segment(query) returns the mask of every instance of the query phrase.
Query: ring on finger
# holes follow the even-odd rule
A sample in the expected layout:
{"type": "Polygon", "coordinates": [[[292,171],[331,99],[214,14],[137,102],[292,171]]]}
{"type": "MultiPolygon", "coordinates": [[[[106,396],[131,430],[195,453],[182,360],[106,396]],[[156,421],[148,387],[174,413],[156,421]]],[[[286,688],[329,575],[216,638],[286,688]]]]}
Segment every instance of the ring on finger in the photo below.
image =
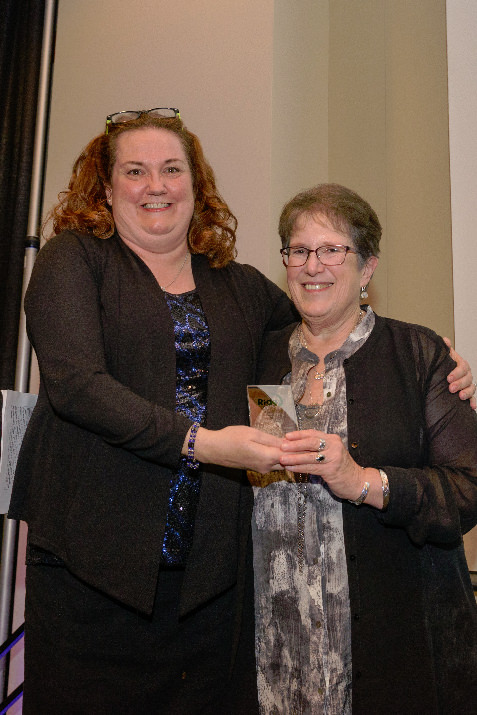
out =
{"type": "Polygon", "coordinates": [[[324,439],[320,439],[319,445],[317,450],[318,452],[323,451],[326,447],[326,442],[324,439]]]}
{"type": "Polygon", "coordinates": [[[322,454],[320,453],[319,452],[315,458],[315,460],[317,463],[321,463],[325,461],[325,456],[322,454]]]}

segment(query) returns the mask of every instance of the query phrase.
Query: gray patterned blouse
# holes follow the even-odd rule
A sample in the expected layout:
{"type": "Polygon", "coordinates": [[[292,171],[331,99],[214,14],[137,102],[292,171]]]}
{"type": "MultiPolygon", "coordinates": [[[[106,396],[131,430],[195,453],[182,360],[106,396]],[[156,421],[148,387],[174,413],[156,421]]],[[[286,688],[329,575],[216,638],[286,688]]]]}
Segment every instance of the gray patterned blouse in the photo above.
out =
{"type": "MultiPolygon", "coordinates": [[[[254,487],[255,500],[252,524],[254,551],[256,632],[256,648],[260,710],[263,715],[349,715],[351,711],[351,635],[348,584],[343,530],[341,500],[335,497],[320,478],[311,476],[303,483],[276,480],[264,487],[254,487]]],[[[365,316],[348,337],[340,349],[325,356],[324,405],[306,413],[303,405],[297,404],[303,395],[309,370],[319,362],[319,358],[302,345],[298,328],[293,332],[288,346],[292,369],[282,382],[291,384],[300,430],[313,428],[339,435],[347,446],[347,419],[345,375],[342,361],[363,346],[374,326],[375,316],[369,306],[365,316]]]]}

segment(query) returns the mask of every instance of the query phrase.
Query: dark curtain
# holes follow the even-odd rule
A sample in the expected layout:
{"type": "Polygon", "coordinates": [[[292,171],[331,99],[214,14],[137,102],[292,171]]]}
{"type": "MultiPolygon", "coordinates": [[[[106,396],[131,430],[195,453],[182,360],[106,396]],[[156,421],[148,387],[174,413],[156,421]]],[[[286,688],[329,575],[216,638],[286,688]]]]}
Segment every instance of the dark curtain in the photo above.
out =
{"type": "Polygon", "coordinates": [[[0,98],[2,109],[0,114],[1,128],[0,172],[0,389],[13,389],[14,383],[23,269],[24,241],[27,231],[36,110],[45,4],[44,0],[0,0],[0,98]]]}

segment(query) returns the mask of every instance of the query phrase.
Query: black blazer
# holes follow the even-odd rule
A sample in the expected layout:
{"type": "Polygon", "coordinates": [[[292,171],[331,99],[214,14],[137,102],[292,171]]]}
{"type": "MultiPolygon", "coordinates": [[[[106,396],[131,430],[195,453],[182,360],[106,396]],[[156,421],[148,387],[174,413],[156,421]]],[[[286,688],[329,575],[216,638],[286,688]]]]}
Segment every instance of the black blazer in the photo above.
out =
{"type": "MultiPolygon", "coordinates": [[[[50,240],[39,254],[25,299],[28,333],[38,357],[41,379],[39,397],[20,452],[9,517],[28,521],[30,542],[59,555],[74,574],[122,602],[145,612],[151,612],[156,588],[169,493],[170,470],[177,465],[190,420],[174,412],[176,379],[173,324],[162,291],[144,262],[115,235],[106,241],[68,231],[50,240]]],[[[256,359],[265,330],[285,325],[294,318],[288,297],[254,268],[233,262],[223,269],[211,269],[205,256],[192,256],[194,278],[210,329],[211,355],[208,383],[207,428],[248,423],[246,384],[255,382],[256,359]]],[[[233,585],[244,558],[253,497],[242,472],[208,466],[204,468],[192,550],[187,563],[181,603],[183,614],[233,585]]]]}

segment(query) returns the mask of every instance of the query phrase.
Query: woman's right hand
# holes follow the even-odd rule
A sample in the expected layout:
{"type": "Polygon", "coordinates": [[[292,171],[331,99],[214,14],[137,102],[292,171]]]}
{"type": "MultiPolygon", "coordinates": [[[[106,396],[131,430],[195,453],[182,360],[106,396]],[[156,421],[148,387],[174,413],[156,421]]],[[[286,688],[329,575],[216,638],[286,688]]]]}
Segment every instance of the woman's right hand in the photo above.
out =
{"type": "MultiPolygon", "coordinates": [[[[215,464],[227,467],[252,470],[263,473],[282,468],[279,463],[282,438],[276,437],[262,431],[246,426],[231,426],[218,430],[209,430],[201,427],[198,431],[195,442],[194,457],[201,462],[215,464]]],[[[187,455],[188,438],[187,434],[182,452],[187,455]]]]}
{"type": "Polygon", "coordinates": [[[365,503],[379,509],[383,508],[382,482],[378,469],[372,468],[363,468],[356,463],[347,450],[341,438],[336,434],[330,434],[316,430],[305,430],[287,433],[286,438],[282,443],[282,456],[281,461],[282,467],[293,472],[302,472],[321,476],[335,496],[343,499],[355,501],[360,496],[365,482],[370,483],[365,503]],[[323,461],[318,462],[316,457],[321,457],[323,461]]]}

